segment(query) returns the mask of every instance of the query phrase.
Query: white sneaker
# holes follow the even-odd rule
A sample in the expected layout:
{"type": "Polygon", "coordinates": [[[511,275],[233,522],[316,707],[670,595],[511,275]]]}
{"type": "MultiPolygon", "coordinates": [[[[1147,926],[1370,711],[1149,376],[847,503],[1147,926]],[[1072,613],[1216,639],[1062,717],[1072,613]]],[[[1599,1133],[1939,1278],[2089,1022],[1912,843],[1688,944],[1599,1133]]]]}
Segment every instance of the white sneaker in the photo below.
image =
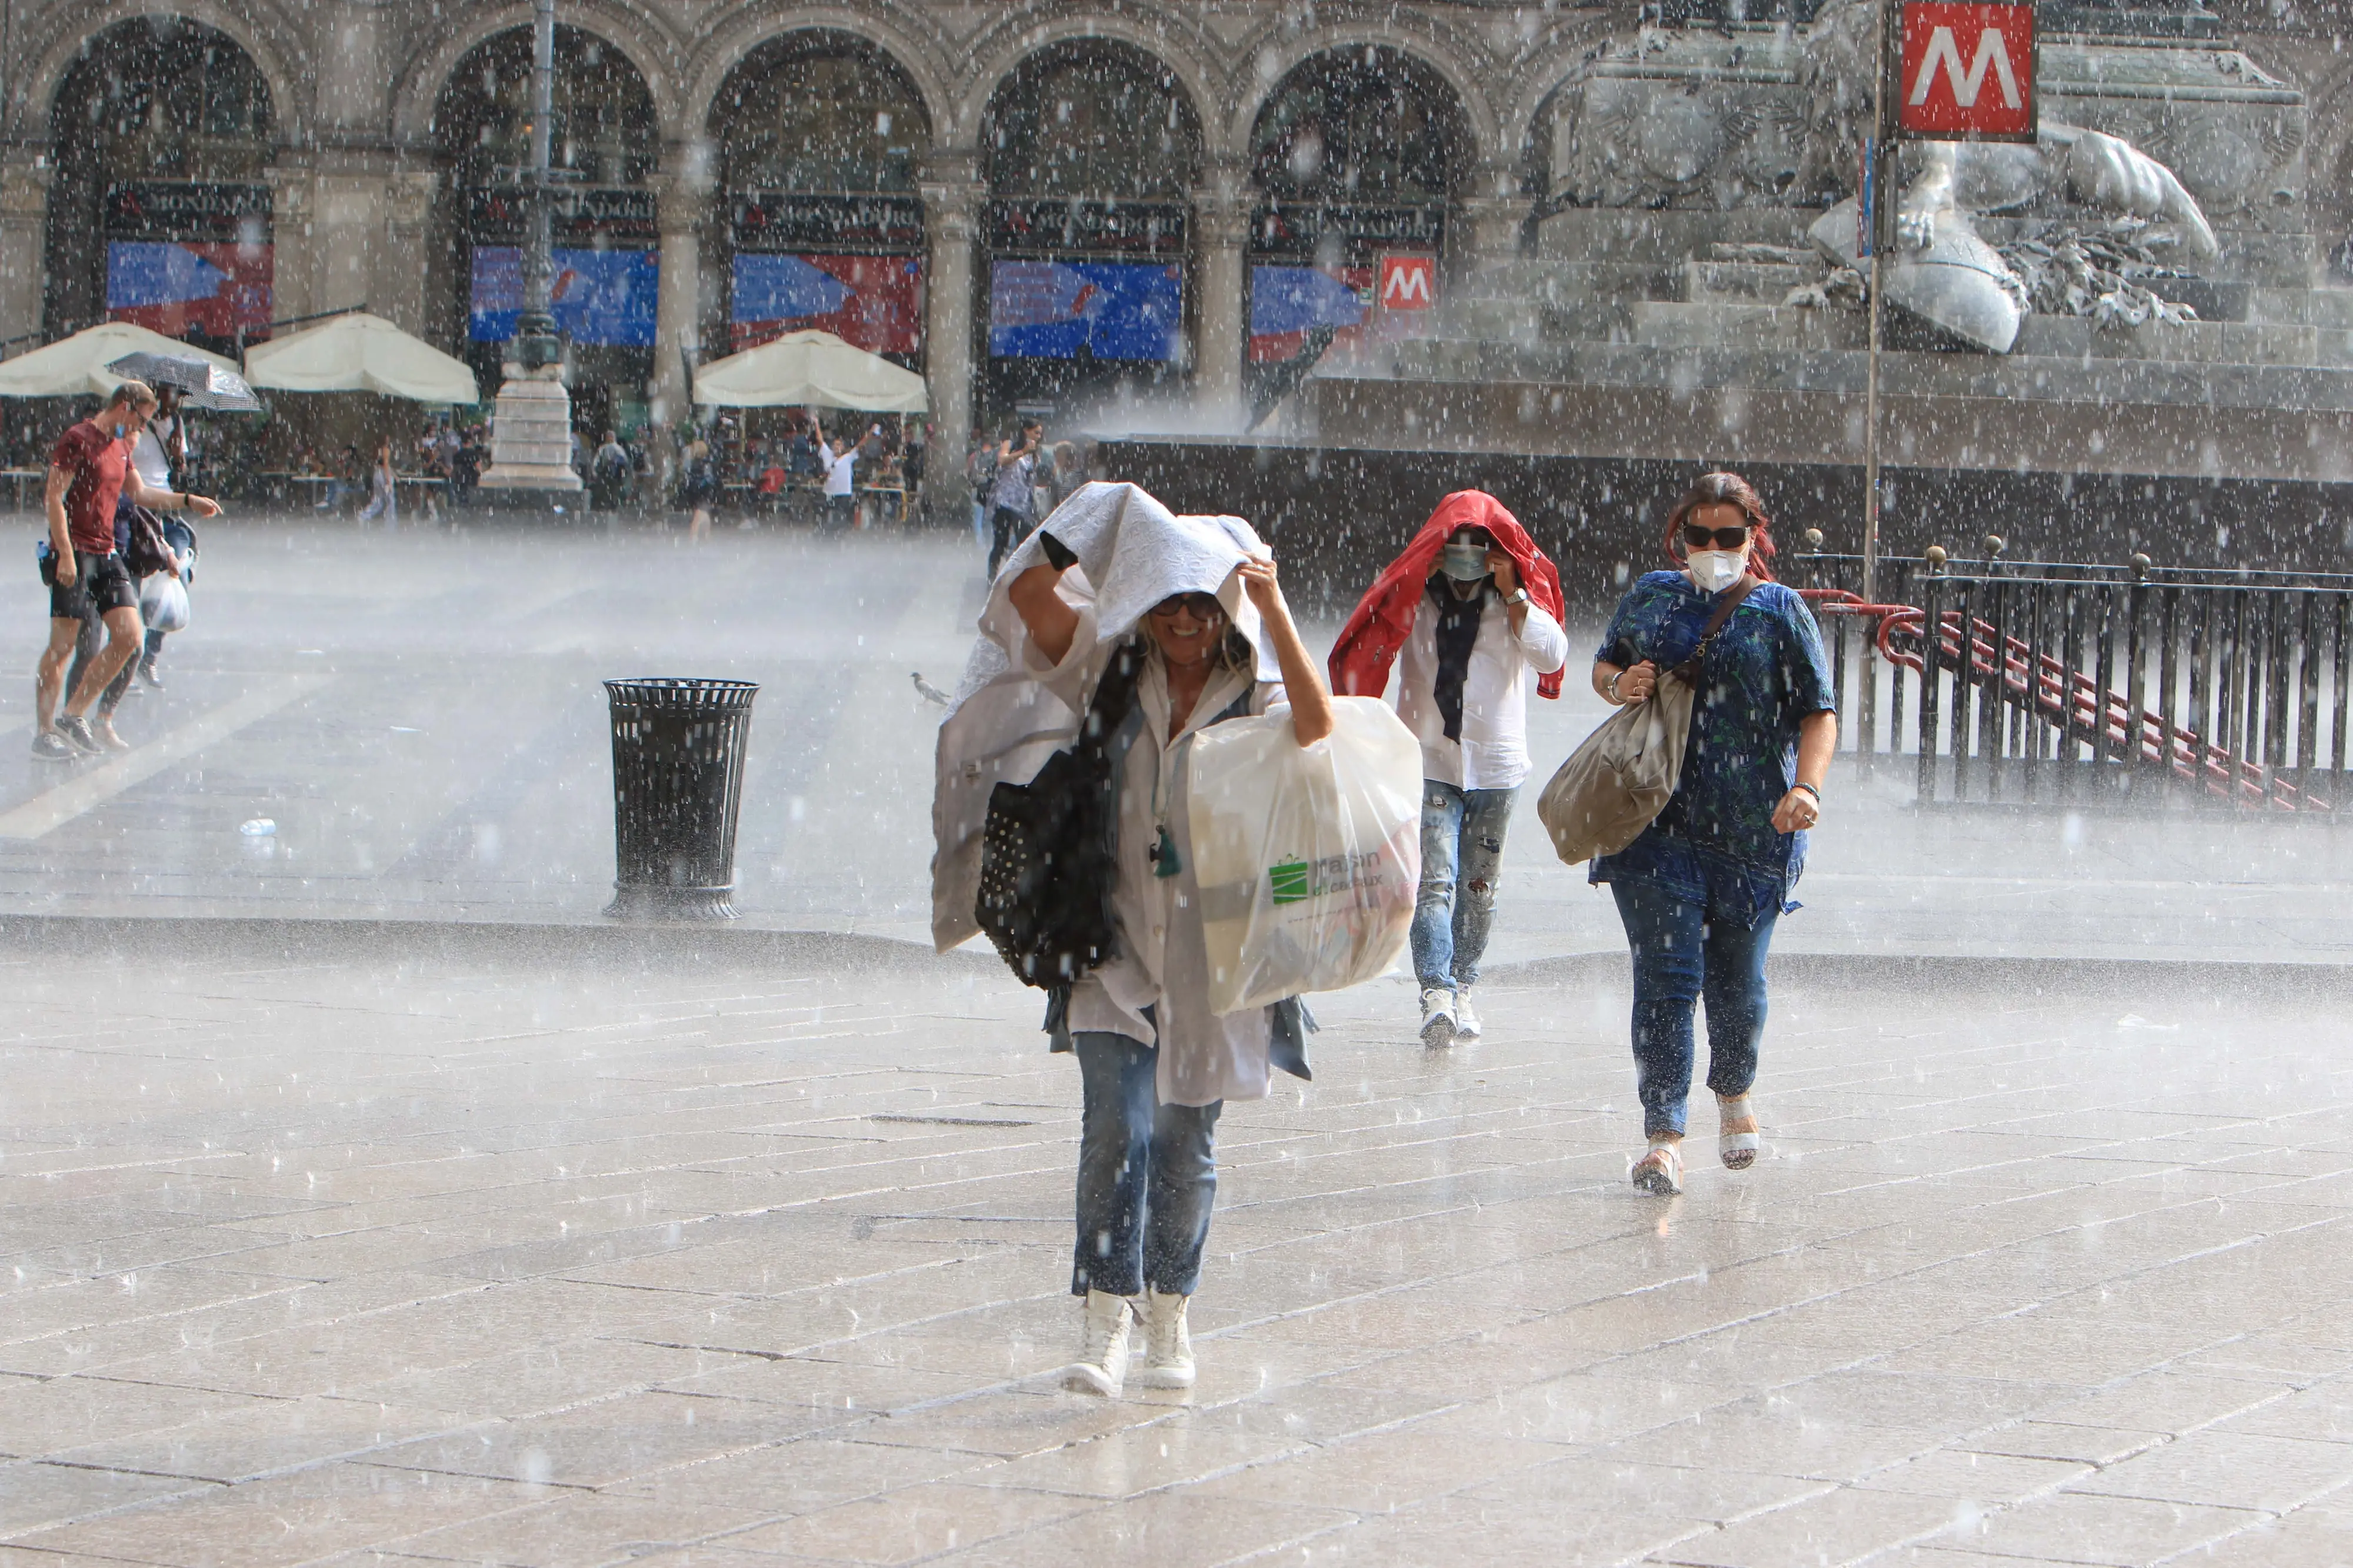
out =
{"type": "Polygon", "coordinates": [[[1063,1368],[1059,1377],[1064,1389],[1113,1398],[1121,1393],[1129,1357],[1131,1310],[1127,1299],[1091,1289],[1085,1298],[1082,1358],[1063,1368]]]}
{"type": "Polygon", "coordinates": [[[1472,1008],[1471,987],[1459,985],[1453,994],[1454,1005],[1455,1032],[1460,1038],[1477,1039],[1481,1034],[1481,1023],[1472,1008]]]}
{"type": "Polygon", "coordinates": [[[1189,1297],[1179,1294],[1166,1294],[1147,1287],[1144,1314],[1147,1365],[1134,1378],[1139,1387],[1171,1389],[1190,1388],[1196,1380],[1196,1364],[1191,1347],[1187,1315],[1189,1297]]]}
{"type": "Polygon", "coordinates": [[[1433,1048],[1444,1048],[1453,1043],[1457,1031],[1455,994],[1450,989],[1433,986],[1422,988],[1420,996],[1421,1016],[1420,1037],[1425,1046],[1433,1048]]]}

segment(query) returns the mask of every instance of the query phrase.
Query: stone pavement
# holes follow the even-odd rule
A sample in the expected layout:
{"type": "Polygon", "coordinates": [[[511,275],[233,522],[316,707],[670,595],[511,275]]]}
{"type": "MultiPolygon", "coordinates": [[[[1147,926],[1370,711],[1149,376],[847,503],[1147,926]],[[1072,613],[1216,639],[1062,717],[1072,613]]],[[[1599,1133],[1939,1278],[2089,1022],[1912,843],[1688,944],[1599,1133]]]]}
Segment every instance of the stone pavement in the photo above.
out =
{"type": "Polygon", "coordinates": [[[2280,1564],[2353,1560],[2353,1332],[2344,1317],[2353,1161],[2341,973],[2210,969],[2116,990],[2115,972],[1795,959],[1784,964],[1760,1088],[1770,1154],[1746,1176],[1695,1158],[1688,1195],[1662,1203],[1624,1183],[1639,1132],[1625,1049],[1622,960],[1523,965],[1484,988],[1485,1041],[1438,1055],[1415,1045],[1403,981],[1325,998],[1315,1080],[1227,1110],[1194,1394],[1099,1401],[1040,1384],[1074,1339],[1067,1281],[1078,1082],[1034,1033],[1036,1004],[989,961],[857,937],[132,923],[16,926],[0,941],[0,1565],[266,1565],[957,1563],[1620,1563],[2019,1568],[2021,1563],[2280,1564]]]}
{"type": "MultiPolygon", "coordinates": [[[[167,692],[136,697],[121,722],[142,748],[121,761],[37,772],[26,757],[31,683],[0,688],[0,914],[188,915],[596,923],[612,879],[610,775],[602,678],[652,673],[736,676],[759,681],[738,862],[739,908],[749,923],[925,939],[932,743],[939,710],[918,695],[912,674],[952,688],[968,648],[980,591],[976,553],[962,540],[724,533],[697,548],[676,533],[507,531],[360,533],[346,524],[234,518],[208,527],[192,628],[169,645],[167,692]],[[264,816],[276,835],[248,838],[238,826],[264,816]]],[[[1866,779],[1846,760],[1836,768],[1800,913],[1777,937],[1781,952],[2337,962],[2353,939],[2343,888],[2353,877],[2353,839],[2314,821],[1914,810],[1902,766],[1866,779]]],[[[1527,791],[1514,831],[1495,953],[1505,962],[1617,952],[1622,942],[1609,899],[1549,855],[1527,791]]],[[[1564,701],[1534,703],[1532,751],[1546,770],[1600,719],[1601,705],[1574,679],[1564,701]]],[[[26,670],[40,647],[45,602],[29,569],[0,594],[0,626],[14,626],[26,670]]]]}

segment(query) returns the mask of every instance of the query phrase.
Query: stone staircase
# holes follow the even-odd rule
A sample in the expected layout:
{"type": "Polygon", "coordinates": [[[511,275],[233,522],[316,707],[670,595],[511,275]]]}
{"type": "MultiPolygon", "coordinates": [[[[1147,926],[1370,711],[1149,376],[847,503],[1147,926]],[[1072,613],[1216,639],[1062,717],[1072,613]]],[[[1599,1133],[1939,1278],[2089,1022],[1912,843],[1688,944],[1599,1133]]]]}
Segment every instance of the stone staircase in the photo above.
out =
{"type": "MultiPolygon", "coordinates": [[[[1778,457],[1825,458],[1820,431],[1856,429],[1869,368],[1867,314],[1856,305],[1786,305],[1792,292],[1828,278],[1803,235],[1816,213],[1770,208],[1722,213],[1569,210],[1546,223],[1539,254],[1488,265],[1455,280],[1419,337],[1369,343],[1323,366],[1307,384],[1304,435],[1373,437],[1376,410],[1407,408],[1425,433],[1477,405],[1488,427],[1507,389],[1512,410],[1540,409],[1558,446],[1558,417],[1577,426],[1572,442],[1645,407],[1660,456],[1680,447],[1719,454],[1761,444],[1778,457]],[[1778,445],[1755,415],[1759,407],[1807,412],[1794,422],[1818,433],[1778,445]],[[1493,388],[1482,401],[1441,389],[1493,388]]],[[[1946,348],[1924,327],[1892,316],[1880,372],[1897,447],[1909,461],[2006,466],[2003,431],[2015,427],[2039,460],[2102,468],[2120,445],[2167,471],[2327,477],[2341,459],[2299,457],[2334,440],[2262,425],[2281,416],[2353,416],[2353,289],[2322,284],[2312,235],[2225,232],[2218,279],[2169,280],[2165,292],[2197,308],[2200,319],[2183,324],[2103,325],[2087,317],[2031,316],[2007,356],[1946,348]]]]}

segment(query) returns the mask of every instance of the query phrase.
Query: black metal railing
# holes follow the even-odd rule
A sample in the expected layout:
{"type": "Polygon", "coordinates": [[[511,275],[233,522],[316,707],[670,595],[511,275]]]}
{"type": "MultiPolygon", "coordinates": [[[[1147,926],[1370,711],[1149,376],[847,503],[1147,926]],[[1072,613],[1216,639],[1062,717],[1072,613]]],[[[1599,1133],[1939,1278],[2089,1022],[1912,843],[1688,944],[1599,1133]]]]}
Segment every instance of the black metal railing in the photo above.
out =
{"type": "Polygon", "coordinates": [[[2133,800],[2333,815],[2353,810],[2344,775],[2353,731],[2353,575],[2158,568],[2140,556],[2119,566],[2004,561],[1992,540],[1985,558],[1955,562],[1935,549],[1920,559],[1881,562],[1879,605],[1862,603],[1860,559],[1793,552],[1780,574],[1813,602],[1833,667],[1847,750],[1911,761],[1922,804],[2058,803],[2133,800]]]}

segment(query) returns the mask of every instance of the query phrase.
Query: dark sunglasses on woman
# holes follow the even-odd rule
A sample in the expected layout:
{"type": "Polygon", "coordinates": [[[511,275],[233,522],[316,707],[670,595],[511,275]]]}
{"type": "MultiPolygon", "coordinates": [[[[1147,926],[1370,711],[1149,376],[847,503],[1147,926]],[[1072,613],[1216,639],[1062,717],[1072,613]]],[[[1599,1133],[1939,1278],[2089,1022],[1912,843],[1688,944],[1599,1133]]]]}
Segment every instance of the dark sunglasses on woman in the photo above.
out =
{"type": "Polygon", "coordinates": [[[1683,539],[1688,549],[1696,550],[1715,549],[1729,551],[1742,549],[1748,542],[1749,529],[1746,524],[1712,530],[1694,523],[1686,523],[1683,529],[1683,539]]]}
{"type": "Polygon", "coordinates": [[[1172,595],[1155,605],[1150,612],[1154,616],[1173,617],[1181,611],[1189,611],[1196,619],[1205,621],[1221,613],[1221,607],[1214,595],[1201,592],[1190,592],[1172,595]]]}

